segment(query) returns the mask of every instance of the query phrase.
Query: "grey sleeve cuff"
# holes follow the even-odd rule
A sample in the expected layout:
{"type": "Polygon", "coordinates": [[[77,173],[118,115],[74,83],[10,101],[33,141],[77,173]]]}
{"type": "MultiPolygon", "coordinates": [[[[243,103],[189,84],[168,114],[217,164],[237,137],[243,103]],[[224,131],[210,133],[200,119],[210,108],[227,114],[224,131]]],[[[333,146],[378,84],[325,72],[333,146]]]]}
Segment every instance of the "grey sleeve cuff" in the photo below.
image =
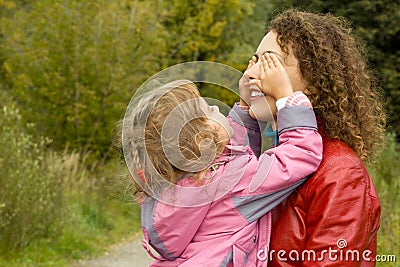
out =
{"type": "Polygon", "coordinates": [[[278,129],[278,133],[279,135],[287,131],[299,128],[305,129],[316,130],[317,132],[317,124],[315,115],[313,109],[309,107],[301,106],[288,106],[283,108],[277,113],[278,129]]]}
{"type": "Polygon", "coordinates": [[[266,122],[261,121],[257,121],[256,119],[251,118],[248,111],[244,111],[239,107],[238,103],[235,103],[228,116],[234,121],[240,125],[253,130],[260,132],[266,127],[266,122]]]}
{"type": "Polygon", "coordinates": [[[233,196],[232,200],[236,208],[247,221],[251,223],[262,217],[264,215],[269,212],[278,205],[286,199],[295,189],[307,180],[310,176],[307,177],[284,189],[272,193],[256,195],[246,196],[233,196]]]}

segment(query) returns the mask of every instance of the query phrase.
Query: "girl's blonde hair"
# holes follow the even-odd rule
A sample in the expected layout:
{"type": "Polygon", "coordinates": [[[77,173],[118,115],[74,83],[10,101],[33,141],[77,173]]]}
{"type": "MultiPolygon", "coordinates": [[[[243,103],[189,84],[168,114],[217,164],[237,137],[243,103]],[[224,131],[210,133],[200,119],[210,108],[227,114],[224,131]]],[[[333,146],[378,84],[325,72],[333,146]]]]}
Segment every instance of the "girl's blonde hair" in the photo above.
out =
{"type": "Polygon", "coordinates": [[[152,89],[138,96],[136,101],[131,103],[124,120],[122,143],[125,156],[132,176],[141,180],[134,179],[137,191],[158,194],[162,188],[176,182],[182,177],[189,173],[194,176],[201,170],[206,168],[223,150],[229,140],[223,140],[219,135],[215,123],[211,123],[200,106],[202,100],[197,87],[194,83],[186,80],[178,80],[152,89]]]}
{"type": "Polygon", "coordinates": [[[291,48],[298,61],[300,73],[307,87],[305,92],[308,96],[317,112],[324,134],[329,137],[343,141],[353,149],[362,160],[368,161],[374,153],[383,144],[386,119],[385,113],[378,89],[371,73],[368,69],[366,61],[366,50],[360,41],[351,33],[351,29],[345,20],[328,14],[316,14],[289,9],[276,16],[270,23],[267,31],[273,31],[277,33],[277,40],[283,51],[287,55],[291,48]]]}

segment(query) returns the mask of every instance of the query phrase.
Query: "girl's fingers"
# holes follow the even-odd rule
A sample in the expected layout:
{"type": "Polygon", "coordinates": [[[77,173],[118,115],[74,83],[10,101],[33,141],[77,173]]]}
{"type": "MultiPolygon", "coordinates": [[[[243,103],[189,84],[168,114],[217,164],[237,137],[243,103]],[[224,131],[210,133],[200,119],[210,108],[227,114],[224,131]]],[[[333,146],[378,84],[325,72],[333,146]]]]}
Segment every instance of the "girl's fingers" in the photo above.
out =
{"type": "Polygon", "coordinates": [[[279,60],[277,59],[276,55],[272,54],[267,55],[269,56],[269,59],[275,67],[279,67],[277,66],[281,65],[279,60]]]}
{"type": "Polygon", "coordinates": [[[256,64],[257,60],[258,59],[254,56],[252,56],[252,57],[249,61],[249,63],[247,69],[248,69],[254,65],[256,64]]]}
{"type": "Polygon", "coordinates": [[[270,53],[265,53],[263,56],[266,63],[268,67],[269,68],[270,68],[274,67],[274,65],[270,58],[270,53]]]}
{"type": "Polygon", "coordinates": [[[253,60],[249,60],[249,63],[247,69],[249,69],[253,64],[254,66],[253,60]]]}
{"type": "Polygon", "coordinates": [[[263,59],[261,57],[261,63],[259,65],[259,72],[261,76],[263,76],[265,71],[265,68],[263,59]]]}
{"type": "Polygon", "coordinates": [[[253,79],[251,81],[250,79],[250,84],[256,85],[257,87],[261,89],[262,88],[262,84],[261,80],[253,79]]]}
{"type": "Polygon", "coordinates": [[[261,59],[262,63],[261,61],[262,64],[259,64],[263,66],[263,71],[265,71],[261,73],[263,73],[268,70],[270,66],[269,65],[268,61],[265,56],[265,53],[262,57],[262,61],[261,59]]]}

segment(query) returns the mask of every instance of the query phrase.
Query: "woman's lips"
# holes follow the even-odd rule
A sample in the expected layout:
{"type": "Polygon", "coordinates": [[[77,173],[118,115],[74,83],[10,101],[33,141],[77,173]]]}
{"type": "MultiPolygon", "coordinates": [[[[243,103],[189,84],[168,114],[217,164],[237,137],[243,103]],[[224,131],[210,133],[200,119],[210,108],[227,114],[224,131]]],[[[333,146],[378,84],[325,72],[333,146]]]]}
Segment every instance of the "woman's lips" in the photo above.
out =
{"type": "Polygon", "coordinates": [[[265,95],[263,92],[262,92],[257,88],[258,89],[252,88],[254,89],[250,88],[250,101],[253,101],[258,98],[266,96],[265,95]]]}

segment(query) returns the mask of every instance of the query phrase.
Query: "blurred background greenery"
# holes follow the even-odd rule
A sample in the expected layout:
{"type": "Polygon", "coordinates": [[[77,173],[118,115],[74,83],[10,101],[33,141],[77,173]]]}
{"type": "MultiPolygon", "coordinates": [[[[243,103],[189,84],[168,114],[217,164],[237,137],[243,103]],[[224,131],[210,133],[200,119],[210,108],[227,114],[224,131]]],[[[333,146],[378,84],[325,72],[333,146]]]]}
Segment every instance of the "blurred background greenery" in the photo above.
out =
{"type": "MultiPolygon", "coordinates": [[[[120,120],[133,93],[150,76],[171,65],[189,61],[213,61],[223,63],[243,71],[264,34],[265,23],[278,10],[294,5],[312,11],[328,12],[348,18],[352,23],[355,32],[367,42],[370,54],[369,61],[385,93],[385,101],[389,116],[388,131],[388,144],[381,156],[369,168],[378,189],[382,206],[381,228],[379,233],[378,248],[380,254],[396,254],[399,262],[400,218],[400,177],[398,137],[400,132],[400,2],[391,0],[374,1],[258,0],[195,1],[191,0],[92,0],[0,0],[0,99],[2,105],[0,119],[0,266],[67,266],[71,261],[100,253],[111,244],[132,237],[139,231],[139,208],[132,201],[126,172],[120,152],[113,144],[116,133],[116,124],[120,120]]],[[[202,95],[221,99],[230,105],[239,99],[227,90],[217,90],[212,86],[201,88],[202,95]]],[[[383,267],[396,263],[380,263],[383,267]]]]}

